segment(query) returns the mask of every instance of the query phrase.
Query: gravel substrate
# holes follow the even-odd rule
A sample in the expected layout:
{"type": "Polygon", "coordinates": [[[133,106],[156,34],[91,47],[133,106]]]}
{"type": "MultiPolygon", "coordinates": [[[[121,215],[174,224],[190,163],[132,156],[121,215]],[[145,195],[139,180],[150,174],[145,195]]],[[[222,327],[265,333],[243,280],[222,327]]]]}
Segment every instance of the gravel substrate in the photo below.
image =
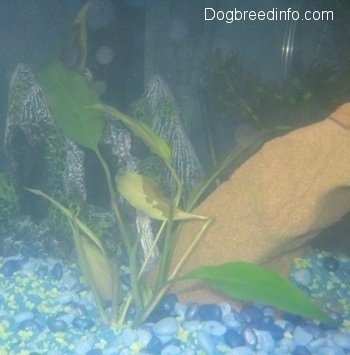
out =
{"type": "Polygon", "coordinates": [[[171,355],[182,354],[187,355],[206,354],[213,355],[226,354],[233,355],[268,354],[283,355],[287,354],[298,355],[316,354],[323,355],[337,355],[350,354],[350,261],[348,257],[321,252],[315,252],[302,259],[297,259],[291,274],[292,279],[313,297],[321,302],[331,315],[339,321],[339,328],[334,329],[289,315],[282,316],[272,308],[256,304],[246,304],[240,309],[233,309],[227,304],[214,304],[200,305],[193,303],[185,305],[178,303],[175,295],[168,295],[159,306],[148,322],[136,329],[128,327],[117,329],[105,326],[100,323],[90,290],[84,282],[76,265],[67,265],[51,258],[36,258],[19,255],[4,258],[0,256],[0,355],[7,354],[42,354],[57,355],[62,354],[111,355],[152,354],[171,355]]]}

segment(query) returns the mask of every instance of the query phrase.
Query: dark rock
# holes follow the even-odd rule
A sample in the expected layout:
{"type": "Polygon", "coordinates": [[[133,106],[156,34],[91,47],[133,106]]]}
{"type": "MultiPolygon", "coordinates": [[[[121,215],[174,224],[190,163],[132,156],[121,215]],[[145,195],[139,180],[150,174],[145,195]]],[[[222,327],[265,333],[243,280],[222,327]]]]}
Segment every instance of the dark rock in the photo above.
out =
{"type": "Polygon", "coordinates": [[[155,308],[151,313],[147,319],[148,322],[152,322],[153,323],[157,322],[162,319],[167,317],[171,317],[175,315],[175,305],[178,300],[177,296],[174,294],[168,294],[163,297],[155,308]]]}
{"type": "Polygon", "coordinates": [[[53,332],[65,332],[68,326],[66,322],[62,320],[58,319],[57,319],[54,317],[50,317],[47,321],[46,323],[49,329],[53,332]]]}
{"type": "Polygon", "coordinates": [[[94,326],[95,322],[92,320],[88,318],[82,317],[78,317],[73,320],[72,325],[76,328],[80,330],[85,330],[89,329],[94,326]]]}
{"type": "Polygon", "coordinates": [[[152,354],[160,354],[162,349],[163,349],[163,344],[158,337],[154,336],[152,336],[151,340],[150,340],[145,349],[148,352],[152,354]]]}
{"type": "Polygon", "coordinates": [[[245,344],[245,341],[242,335],[237,332],[236,330],[232,329],[228,329],[224,335],[224,338],[225,342],[228,346],[233,348],[234,347],[241,346],[245,344]]]}
{"type": "Polygon", "coordinates": [[[175,294],[167,294],[162,298],[157,307],[167,312],[169,312],[169,315],[172,315],[174,311],[175,305],[178,301],[177,295],[175,294]]]}
{"type": "Polygon", "coordinates": [[[188,304],[186,308],[185,315],[185,320],[188,321],[195,320],[198,318],[199,312],[199,305],[196,303],[188,303],[188,304]]]}
{"type": "Polygon", "coordinates": [[[200,305],[199,308],[198,313],[201,320],[204,321],[212,320],[221,321],[222,315],[222,311],[220,307],[216,304],[202,304],[204,305],[200,305]]]}
{"type": "Polygon", "coordinates": [[[244,304],[240,312],[241,319],[245,322],[248,323],[256,323],[260,322],[263,318],[263,311],[253,305],[249,304],[244,304]]]}
{"type": "Polygon", "coordinates": [[[56,280],[60,281],[63,275],[63,269],[61,264],[60,263],[56,263],[52,269],[51,272],[52,277],[56,280]]]}

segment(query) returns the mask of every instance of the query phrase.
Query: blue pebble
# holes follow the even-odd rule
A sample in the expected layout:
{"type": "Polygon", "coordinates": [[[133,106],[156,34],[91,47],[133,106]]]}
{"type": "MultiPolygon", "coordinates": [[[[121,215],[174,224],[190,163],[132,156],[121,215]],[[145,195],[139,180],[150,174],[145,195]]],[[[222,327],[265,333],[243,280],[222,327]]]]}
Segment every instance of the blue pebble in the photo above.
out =
{"type": "Polygon", "coordinates": [[[244,326],[242,330],[242,335],[247,345],[248,345],[252,348],[255,348],[257,344],[258,340],[257,336],[253,328],[249,326],[244,326]]]}
{"type": "Polygon", "coordinates": [[[202,331],[198,331],[197,333],[197,337],[198,345],[206,354],[210,355],[214,355],[215,353],[215,345],[211,336],[208,334],[202,331]]]}
{"type": "Polygon", "coordinates": [[[327,343],[326,338],[318,338],[320,339],[316,339],[310,342],[310,344],[308,344],[308,349],[310,349],[311,353],[317,353],[318,350],[326,346],[327,343]]]}
{"type": "Polygon", "coordinates": [[[182,354],[182,352],[181,348],[175,345],[166,345],[162,350],[160,354],[163,355],[177,355],[182,354]]]}
{"type": "Polygon", "coordinates": [[[304,346],[298,346],[293,350],[292,355],[312,355],[312,353],[304,346]]]}
{"type": "Polygon", "coordinates": [[[136,330],[137,334],[138,341],[139,343],[142,347],[146,347],[150,341],[152,337],[152,335],[150,331],[146,329],[144,329],[140,328],[136,330]]]}
{"type": "Polygon", "coordinates": [[[228,329],[224,335],[224,339],[226,344],[230,347],[235,348],[233,347],[241,346],[245,344],[245,341],[242,335],[240,334],[235,330],[231,328],[229,329],[228,329]]]}
{"type": "Polygon", "coordinates": [[[350,333],[346,333],[336,332],[332,335],[332,339],[334,343],[334,344],[346,350],[350,350],[350,333]]]}
{"type": "Polygon", "coordinates": [[[234,348],[229,350],[229,351],[224,354],[228,355],[255,355],[255,352],[247,346],[241,346],[234,348]]]}
{"type": "Polygon", "coordinates": [[[226,327],[221,323],[216,321],[205,321],[203,325],[203,331],[204,331],[209,334],[215,336],[220,336],[224,335],[226,331],[226,327]]]}
{"type": "Polygon", "coordinates": [[[198,318],[199,312],[199,305],[196,303],[189,303],[186,308],[185,315],[185,320],[188,321],[196,320],[198,318]]]}
{"type": "Polygon", "coordinates": [[[120,355],[120,347],[115,346],[111,346],[106,348],[103,350],[103,355],[120,355]]]}
{"type": "Polygon", "coordinates": [[[308,344],[313,340],[313,336],[307,330],[300,326],[297,326],[295,329],[293,334],[295,343],[298,345],[306,346],[308,344]]]}
{"type": "Polygon", "coordinates": [[[63,292],[56,297],[55,301],[60,304],[62,305],[69,304],[69,303],[73,302],[73,296],[71,292],[63,292]]]}
{"type": "Polygon", "coordinates": [[[89,338],[81,338],[77,340],[74,342],[75,352],[76,355],[86,355],[86,353],[92,349],[95,342],[93,338],[91,337],[87,337],[89,338]]]}
{"type": "Polygon", "coordinates": [[[327,271],[334,272],[338,270],[339,266],[339,262],[335,257],[329,256],[330,257],[325,257],[323,260],[323,266],[327,271]]]}
{"type": "Polygon", "coordinates": [[[296,346],[293,340],[289,338],[282,338],[278,343],[278,347],[279,348],[275,349],[276,355],[280,355],[291,354],[293,350],[294,350],[296,346]]]}
{"type": "Polygon", "coordinates": [[[198,320],[194,320],[190,321],[184,321],[183,324],[182,323],[184,329],[190,332],[193,332],[198,330],[202,327],[201,325],[202,323],[198,320]]]}
{"type": "Polygon", "coordinates": [[[217,321],[221,321],[222,316],[222,312],[221,307],[216,304],[204,304],[199,306],[199,308],[198,312],[199,316],[202,321],[207,321],[212,320],[217,321]]]}
{"type": "Polygon", "coordinates": [[[176,335],[179,329],[179,325],[177,320],[173,317],[168,317],[161,320],[154,324],[153,329],[153,333],[158,336],[172,336],[176,335]]]}
{"type": "Polygon", "coordinates": [[[47,320],[46,324],[51,331],[54,332],[62,332],[66,331],[68,326],[66,322],[60,319],[58,319],[55,317],[51,317],[47,320]]]}
{"type": "Polygon", "coordinates": [[[345,351],[338,347],[334,346],[326,346],[318,350],[318,352],[317,355],[346,355],[345,351]]]}
{"type": "Polygon", "coordinates": [[[112,355],[131,355],[131,352],[129,348],[125,348],[121,349],[118,353],[112,353],[112,355]]]}
{"type": "Polygon", "coordinates": [[[259,326],[258,324],[257,329],[266,331],[270,333],[274,340],[279,340],[283,338],[284,336],[284,330],[279,326],[273,323],[273,320],[265,323],[259,323],[259,326]]]}
{"type": "Polygon", "coordinates": [[[103,355],[103,354],[102,350],[97,348],[94,348],[90,350],[85,354],[88,355],[103,355]]]}
{"type": "Polygon", "coordinates": [[[146,351],[152,354],[159,354],[161,351],[163,347],[163,344],[158,337],[154,336],[153,335],[149,342],[145,348],[146,351]]]}
{"type": "Polygon", "coordinates": [[[236,311],[232,310],[231,312],[222,317],[222,320],[225,325],[231,328],[237,329],[241,327],[242,326],[242,322],[239,315],[236,311]]]}
{"type": "Polygon", "coordinates": [[[324,333],[322,329],[317,325],[313,323],[307,323],[303,325],[303,328],[314,337],[312,338],[315,339],[323,337],[324,333]]]}
{"type": "Polygon", "coordinates": [[[136,341],[138,337],[136,331],[130,328],[125,328],[122,330],[121,337],[123,341],[123,345],[128,346],[129,346],[132,344],[136,341]]]}
{"type": "Polygon", "coordinates": [[[76,328],[80,330],[87,330],[93,327],[95,323],[94,321],[88,318],[82,317],[77,317],[72,321],[72,325],[76,328]]]}
{"type": "Polygon", "coordinates": [[[164,347],[166,346],[173,345],[179,347],[183,344],[182,343],[179,339],[175,338],[173,338],[170,340],[165,344],[164,343],[164,347]]]}
{"type": "Polygon", "coordinates": [[[63,269],[61,264],[60,263],[56,263],[52,269],[51,272],[52,278],[58,281],[62,279],[63,275],[63,269]]]}
{"type": "Polygon", "coordinates": [[[257,344],[257,349],[261,350],[267,353],[269,353],[273,351],[275,347],[275,342],[271,334],[267,331],[255,330],[255,335],[256,333],[258,341],[257,344]]]}
{"type": "Polygon", "coordinates": [[[14,318],[15,323],[19,324],[23,322],[23,321],[30,320],[34,319],[34,315],[33,312],[27,311],[26,312],[22,312],[15,315],[14,318]]]}
{"type": "Polygon", "coordinates": [[[12,259],[5,262],[0,269],[0,271],[5,277],[9,277],[11,276],[17,271],[21,269],[21,261],[12,259]]]}
{"type": "Polygon", "coordinates": [[[33,319],[27,319],[29,320],[25,320],[18,325],[18,328],[21,330],[30,330],[34,332],[39,332],[41,331],[41,327],[39,322],[37,320],[33,319]]]}

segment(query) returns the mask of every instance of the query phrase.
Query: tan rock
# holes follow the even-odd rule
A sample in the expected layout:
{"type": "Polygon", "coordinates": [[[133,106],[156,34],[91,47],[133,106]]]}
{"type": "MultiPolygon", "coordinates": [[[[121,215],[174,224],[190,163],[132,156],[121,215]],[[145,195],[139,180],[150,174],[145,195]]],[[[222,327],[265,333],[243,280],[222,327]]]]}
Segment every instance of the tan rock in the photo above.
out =
{"type": "MultiPolygon", "coordinates": [[[[270,261],[273,255],[286,252],[285,256],[274,256],[273,265],[279,270],[286,272],[290,264],[291,250],[304,244],[324,228],[335,223],[350,210],[350,125],[350,104],[344,104],[328,118],[322,121],[296,130],[265,143],[261,149],[245,162],[231,175],[230,179],[222,184],[196,208],[195,213],[216,218],[211,226],[182,269],[181,274],[198,266],[219,264],[226,262],[241,260],[253,262],[270,261]]],[[[217,301],[218,294],[201,284],[192,281],[178,283],[173,290],[179,294],[181,300],[217,301]]],[[[178,261],[188,248],[192,239],[199,230],[203,222],[199,221],[187,221],[179,237],[175,251],[173,266],[178,261]]]]}

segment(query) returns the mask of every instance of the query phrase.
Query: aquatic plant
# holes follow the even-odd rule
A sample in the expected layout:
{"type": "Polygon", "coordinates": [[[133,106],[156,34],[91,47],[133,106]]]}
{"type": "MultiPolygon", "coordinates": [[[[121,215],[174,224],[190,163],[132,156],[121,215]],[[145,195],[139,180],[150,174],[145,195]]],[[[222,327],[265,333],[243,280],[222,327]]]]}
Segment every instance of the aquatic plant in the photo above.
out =
{"type": "MultiPolygon", "coordinates": [[[[97,307],[104,322],[122,325],[132,304],[135,309],[134,325],[144,321],[173,283],[182,278],[197,278],[236,298],[243,300],[258,300],[307,317],[315,318],[328,323],[333,321],[305,295],[287,280],[275,273],[259,266],[247,263],[232,263],[216,266],[203,266],[179,277],[181,267],[212,222],[211,217],[195,215],[191,211],[204,191],[229,164],[236,159],[247,149],[247,145],[234,150],[196,190],[190,195],[184,208],[180,210],[179,205],[183,192],[183,183],[172,165],[170,146],[145,122],[138,121],[110,106],[103,104],[91,90],[82,75],[66,68],[58,62],[54,62],[40,73],[40,81],[54,119],[65,134],[84,148],[92,150],[98,158],[104,171],[110,197],[111,208],[114,213],[129,262],[131,287],[130,293],[125,299],[121,299],[119,272],[120,263],[110,261],[99,237],[80,218],[79,211],[64,206],[53,198],[38,190],[30,189],[33,193],[49,200],[68,219],[71,229],[80,267],[93,292],[97,307]],[[104,115],[121,122],[157,156],[162,160],[175,181],[176,187],[174,197],[168,198],[162,193],[160,187],[151,179],[136,172],[120,172],[113,178],[109,167],[99,150],[99,143],[104,127],[104,115]],[[141,247],[141,236],[131,236],[122,217],[118,201],[121,194],[133,207],[156,220],[160,220],[160,226],[144,260],[140,261],[138,254],[141,247]],[[203,227],[193,239],[191,246],[173,270],[170,270],[172,252],[183,220],[198,219],[203,220],[203,227]],[[158,272],[155,285],[151,290],[145,276],[153,251],[156,246],[160,247],[158,272]],[[105,300],[112,301],[112,312],[110,318],[105,312],[102,305],[105,300]],[[282,300],[275,295],[281,293],[285,295],[282,300]]],[[[264,138],[261,134],[254,137],[252,142],[262,144],[264,138]]]]}
{"type": "MultiPolygon", "coordinates": [[[[103,322],[124,325],[131,305],[135,311],[133,321],[134,325],[144,322],[173,283],[182,278],[197,278],[237,299],[261,301],[288,311],[332,324],[332,319],[295,286],[279,275],[257,265],[241,262],[215,266],[203,266],[191,271],[185,275],[179,276],[181,268],[213,220],[210,216],[200,216],[191,212],[211,183],[232,163],[240,159],[253,142],[256,147],[264,142],[265,136],[261,133],[254,136],[252,140],[236,148],[216,167],[212,173],[197,186],[201,170],[191,143],[185,134],[166,85],[158,77],[153,80],[146,91],[153,127],[145,122],[136,120],[112,107],[103,103],[81,73],[86,59],[86,35],[85,20],[88,4],[82,8],[73,24],[72,31],[80,52],[72,71],[58,61],[53,61],[39,73],[39,82],[48,105],[49,114],[44,117],[51,117],[67,138],[79,172],[73,171],[71,175],[81,178],[81,147],[94,153],[102,166],[110,199],[110,205],[116,219],[123,246],[128,258],[130,274],[130,291],[126,298],[121,297],[121,280],[119,276],[120,260],[110,261],[99,236],[92,231],[81,217],[79,206],[74,205],[66,206],[52,197],[37,189],[27,189],[33,193],[50,201],[68,220],[81,270],[92,290],[98,311],[103,322]],[[149,150],[162,161],[168,172],[173,188],[171,197],[166,196],[154,180],[131,169],[120,170],[114,178],[110,167],[101,153],[99,144],[110,120],[119,121],[146,145],[149,150]],[[143,234],[132,235],[126,226],[120,207],[120,195],[140,213],[159,221],[160,225],[155,237],[146,248],[142,246],[143,234]],[[203,222],[202,228],[194,237],[189,248],[175,267],[171,270],[172,251],[175,245],[183,220],[198,219],[203,222]],[[158,246],[159,258],[155,285],[151,289],[145,276],[158,246]],[[111,301],[111,314],[107,315],[103,307],[103,301],[111,301]],[[143,260],[139,258],[141,248],[146,251],[143,260]],[[193,189],[189,194],[188,185],[193,189]],[[180,209],[180,201],[185,201],[180,209]],[[282,294],[283,298],[276,296],[282,294]]],[[[128,147],[122,146],[123,153],[129,154],[128,147]]]]}
{"type": "Polygon", "coordinates": [[[215,117],[225,120],[234,120],[239,123],[243,121],[248,122],[258,129],[267,129],[278,126],[283,126],[290,130],[300,126],[315,122],[349,99],[350,93],[346,83],[349,76],[349,64],[338,67],[316,61],[304,68],[296,65],[286,79],[278,82],[270,82],[249,71],[242,63],[239,56],[235,53],[224,55],[219,50],[208,56],[207,66],[204,71],[206,77],[201,88],[204,93],[203,104],[209,111],[217,113],[215,117]]]}

